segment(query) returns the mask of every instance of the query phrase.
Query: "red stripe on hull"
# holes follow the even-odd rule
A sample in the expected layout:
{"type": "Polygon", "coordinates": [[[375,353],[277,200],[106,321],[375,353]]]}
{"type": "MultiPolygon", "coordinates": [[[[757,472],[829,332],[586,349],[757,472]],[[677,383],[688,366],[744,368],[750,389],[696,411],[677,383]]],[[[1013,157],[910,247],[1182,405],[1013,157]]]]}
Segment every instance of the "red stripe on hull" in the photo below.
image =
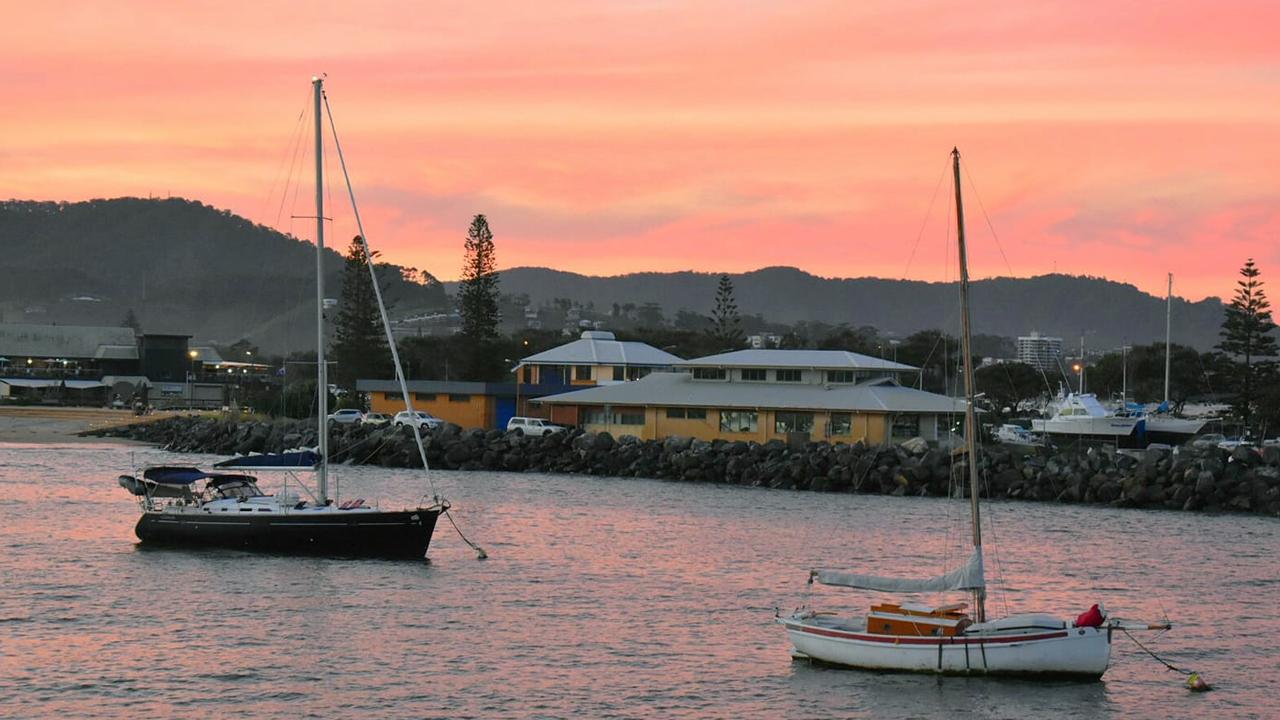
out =
{"type": "Polygon", "coordinates": [[[843,639],[897,645],[951,645],[1013,643],[1064,638],[1070,635],[1066,630],[1048,633],[1032,635],[1002,636],[986,638],[968,637],[948,637],[942,638],[930,637],[893,636],[860,634],[806,626],[790,626],[795,629],[812,634],[843,639]]]}

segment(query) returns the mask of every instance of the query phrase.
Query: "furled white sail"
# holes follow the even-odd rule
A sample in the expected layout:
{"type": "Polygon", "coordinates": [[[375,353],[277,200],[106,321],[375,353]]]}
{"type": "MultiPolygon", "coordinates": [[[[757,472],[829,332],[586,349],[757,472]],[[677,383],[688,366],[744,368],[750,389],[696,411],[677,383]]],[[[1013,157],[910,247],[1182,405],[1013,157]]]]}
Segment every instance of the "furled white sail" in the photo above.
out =
{"type": "Polygon", "coordinates": [[[822,584],[888,592],[932,592],[983,589],[985,584],[982,553],[979,547],[964,565],[944,574],[931,578],[919,579],[887,577],[829,570],[811,570],[811,579],[822,584]]]}

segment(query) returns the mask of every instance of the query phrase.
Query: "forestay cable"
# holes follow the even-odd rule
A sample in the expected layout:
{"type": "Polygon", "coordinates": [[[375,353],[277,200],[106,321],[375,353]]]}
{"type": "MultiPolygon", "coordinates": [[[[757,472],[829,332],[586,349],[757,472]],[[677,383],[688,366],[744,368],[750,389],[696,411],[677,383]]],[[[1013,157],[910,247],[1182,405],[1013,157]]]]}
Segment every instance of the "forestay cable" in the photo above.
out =
{"type": "MultiPolygon", "coordinates": [[[[369,247],[358,208],[333,117],[326,93],[322,93],[323,99],[340,165],[343,173],[358,231],[358,237],[366,259],[383,326],[392,356],[397,380],[407,412],[414,413],[394,336],[392,331],[369,247]]],[[[440,497],[431,474],[419,423],[407,423],[412,428],[416,446],[435,501],[442,506],[442,511],[466,544],[476,551],[479,559],[487,559],[487,553],[480,547],[465,537],[449,514],[449,505],[440,497]]]]}

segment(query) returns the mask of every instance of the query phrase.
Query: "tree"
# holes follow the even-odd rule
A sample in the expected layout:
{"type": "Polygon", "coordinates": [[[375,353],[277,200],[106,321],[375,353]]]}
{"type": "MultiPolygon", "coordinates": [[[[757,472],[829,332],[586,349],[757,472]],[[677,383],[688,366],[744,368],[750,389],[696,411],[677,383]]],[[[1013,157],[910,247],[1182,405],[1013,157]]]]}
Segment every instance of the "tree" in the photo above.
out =
{"type": "Polygon", "coordinates": [[[1256,403],[1255,390],[1261,385],[1260,381],[1272,371],[1274,361],[1268,359],[1255,363],[1258,358],[1272,358],[1278,354],[1275,338],[1268,334],[1277,327],[1272,320],[1270,305],[1262,288],[1263,282],[1258,279],[1260,272],[1255,265],[1253,259],[1249,258],[1239,272],[1243,279],[1238,281],[1235,295],[1225,310],[1225,316],[1220,333],[1222,340],[1216,347],[1228,355],[1240,358],[1234,365],[1231,379],[1235,398],[1233,411],[1240,417],[1245,430],[1249,429],[1253,408],[1256,403]]]}
{"type": "Polygon", "coordinates": [[[385,338],[376,297],[369,271],[369,262],[359,235],[350,242],[343,271],[340,309],[334,325],[335,333],[331,354],[336,365],[331,376],[334,383],[349,391],[354,391],[357,378],[381,379],[392,376],[390,351],[385,338]]]}
{"type": "Polygon", "coordinates": [[[978,368],[975,372],[975,384],[977,393],[983,393],[994,408],[1002,412],[1006,407],[1011,412],[1016,413],[1021,403],[1034,399],[1046,393],[1046,387],[1040,372],[1030,365],[1019,362],[993,364],[978,368]]]}
{"type": "Polygon", "coordinates": [[[497,338],[500,318],[498,304],[499,296],[493,236],[485,216],[479,213],[474,218],[469,228],[465,246],[464,265],[459,290],[459,309],[462,319],[462,335],[476,341],[497,338]]]}
{"type": "Polygon", "coordinates": [[[710,335],[725,349],[735,349],[741,347],[744,343],[744,337],[741,327],[741,320],[734,294],[734,288],[730,277],[726,274],[721,274],[715,296],[715,304],[710,317],[711,324],[710,335]]]}

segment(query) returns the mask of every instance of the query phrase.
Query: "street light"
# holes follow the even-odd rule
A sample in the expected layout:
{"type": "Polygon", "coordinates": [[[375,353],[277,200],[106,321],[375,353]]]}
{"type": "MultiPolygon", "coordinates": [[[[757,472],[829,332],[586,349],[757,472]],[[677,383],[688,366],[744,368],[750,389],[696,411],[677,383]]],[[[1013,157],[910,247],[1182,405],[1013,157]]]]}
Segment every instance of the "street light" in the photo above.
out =
{"type": "Polygon", "coordinates": [[[189,407],[194,407],[194,394],[195,366],[196,360],[199,354],[197,350],[191,349],[188,352],[191,365],[188,374],[188,403],[189,407]]]}

